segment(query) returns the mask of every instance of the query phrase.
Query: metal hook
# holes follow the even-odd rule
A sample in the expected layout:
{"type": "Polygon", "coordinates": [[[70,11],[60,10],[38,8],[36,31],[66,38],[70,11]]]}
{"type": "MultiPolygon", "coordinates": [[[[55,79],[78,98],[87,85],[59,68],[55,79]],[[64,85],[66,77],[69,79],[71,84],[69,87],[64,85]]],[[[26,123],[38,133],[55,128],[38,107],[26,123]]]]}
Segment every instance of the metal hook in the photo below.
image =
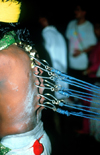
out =
{"type": "Polygon", "coordinates": [[[59,104],[61,101],[57,99],[57,98],[52,95],[48,93],[43,94],[46,95],[43,97],[48,98],[45,96],[49,96],[53,98],[52,100],[48,99],[52,102],[52,104],[56,105],[60,105],[59,104]]]}
{"type": "Polygon", "coordinates": [[[51,81],[52,77],[46,77],[35,74],[35,70],[33,73],[34,76],[44,79],[50,79],[51,81]]]}
{"type": "Polygon", "coordinates": [[[35,86],[40,88],[49,89],[52,91],[54,91],[54,88],[53,87],[49,87],[49,84],[48,87],[44,87],[36,84],[35,82],[34,84],[35,86]]]}
{"type": "MultiPolygon", "coordinates": [[[[38,61],[40,64],[44,66],[44,69],[46,65],[37,59],[35,57],[34,60],[38,61]]],[[[45,62],[47,61],[45,60],[44,60],[45,62]]],[[[42,59],[42,61],[43,61],[43,60],[42,59]]]]}
{"type": "Polygon", "coordinates": [[[42,70],[43,70],[48,73],[49,76],[53,75],[54,76],[58,76],[54,73],[50,71],[53,69],[51,68],[46,60],[41,60],[47,64],[49,65],[46,65],[40,61],[35,58],[37,61],[43,65],[45,69],[44,69],[41,67],[37,65],[36,67],[38,67],[42,70]]]}
{"type": "Polygon", "coordinates": [[[49,98],[45,96],[44,97],[45,93],[44,95],[40,94],[37,94],[42,97],[43,97],[51,102],[53,101],[49,98]]]}
{"type": "Polygon", "coordinates": [[[44,104],[38,104],[38,105],[51,109],[51,110],[56,111],[56,107],[52,104],[49,102],[44,102],[44,104]],[[50,105],[50,106],[49,107],[49,105],[50,105]]]}
{"type": "Polygon", "coordinates": [[[44,85],[51,88],[51,91],[57,91],[57,86],[52,83],[49,81],[48,80],[44,80],[45,84],[44,82],[44,85]]]}
{"type": "Polygon", "coordinates": [[[53,85],[53,90],[50,91],[57,91],[62,90],[62,86],[58,84],[59,85],[56,85],[47,80],[44,80],[46,83],[51,85],[51,88],[53,85]]]}
{"type": "Polygon", "coordinates": [[[46,67],[48,65],[49,67],[49,64],[46,60],[42,59],[40,60],[47,64],[46,67]]]}
{"type": "Polygon", "coordinates": [[[33,65],[36,67],[48,73],[48,76],[50,74],[49,71],[48,71],[40,66],[38,65],[33,65]]]}
{"type": "MultiPolygon", "coordinates": [[[[42,97],[43,97],[47,100],[49,101],[54,105],[59,105],[61,101],[60,100],[56,100],[58,99],[52,95],[48,93],[43,94],[45,95],[39,94],[38,95],[42,97]],[[47,96],[54,98],[52,99],[48,98],[47,96]]],[[[44,103],[46,103],[45,101],[44,103]]]]}
{"type": "Polygon", "coordinates": [[[49,81],[48,80],[44,80],[45,82],[53,86],[53,87],[57,86],[55,85],[49,81]]]}

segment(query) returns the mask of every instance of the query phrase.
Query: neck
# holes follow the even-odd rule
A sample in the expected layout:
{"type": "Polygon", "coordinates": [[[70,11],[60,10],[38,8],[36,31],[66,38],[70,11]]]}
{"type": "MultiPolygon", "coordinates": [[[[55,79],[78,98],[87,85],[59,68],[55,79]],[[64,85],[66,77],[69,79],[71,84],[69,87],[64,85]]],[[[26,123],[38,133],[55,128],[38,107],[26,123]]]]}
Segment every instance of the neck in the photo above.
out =
{"type": "Polygon", "coordinates": [[[77,25],[79,25],[83,24],[86,20],[85,18],[82,18],[77,20],[77,25]]]}
{"type": "Polygon", "coordinates": [[[44,24],[43,27],[44,28],[49,26],[49,24],[44,24]]]}

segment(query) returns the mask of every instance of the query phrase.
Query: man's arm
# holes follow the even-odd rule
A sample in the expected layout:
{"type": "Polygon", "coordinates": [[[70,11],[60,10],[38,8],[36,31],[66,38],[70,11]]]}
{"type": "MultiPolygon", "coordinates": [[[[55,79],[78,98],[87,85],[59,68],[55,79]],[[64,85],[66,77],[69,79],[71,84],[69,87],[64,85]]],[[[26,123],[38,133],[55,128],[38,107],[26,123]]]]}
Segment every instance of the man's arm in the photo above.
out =
{"type": "Polygon", "coordinates": [[[91,46],[88,48],[83,50],[85,51],[83,51],[76,49],[73,54],[74,58],[75,57],[83,53],[83,52],[88,53],[92,51],[94,49],[95,45],[91,46]]]}

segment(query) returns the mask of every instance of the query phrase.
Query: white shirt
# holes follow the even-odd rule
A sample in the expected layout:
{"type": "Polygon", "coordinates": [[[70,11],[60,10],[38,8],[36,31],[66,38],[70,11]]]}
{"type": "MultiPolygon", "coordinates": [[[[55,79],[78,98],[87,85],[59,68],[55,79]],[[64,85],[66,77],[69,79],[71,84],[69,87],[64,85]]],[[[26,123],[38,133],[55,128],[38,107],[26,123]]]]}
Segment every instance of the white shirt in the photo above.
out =
{"type": "Polygon", "coordinates": [[[50,140],[48,136],[44,130],[43,127],[43,123],[40,121],[34,129],[30,131],[23,133],[11,135],[6,136],[1,139],[2,146],[3,145],[11,149],[12,150],[5,155],[35,155],[34,150],[34,148],[32,147],[35,141],[41,137],[41,139],[39,140],[41,144],[45,147],[44,148],[42,155],[50,155],[51,153],[51,144],[50,140]]]}
{"type": "Polygon", "coordinates": [[[66,72],[67,68],[67,51],[66,42],[64,38],[60,32],[53,26],[47,26],[47,27],[43,29],[42,34],[42,36],[44,40],[44,46],[47,51],[49,54],[52,62],[52,66],[56,69],[58,69],[63,72],[66,72]]]}
{"type": "Polygon", "coordinates": [[[70,68],[79,70],[83,70],[87,68],[88,66],[88,57],[86,53],[85,54],[84,49],[86,49],[93,45],[95,45],[97,42],[96,35],[95,37],[93,25],[88,21],[87,21],[80,25],[77,25],[77,20],[74,20],[69,23],[65,33],[66,38],[69,40],[69,64],[70,68]],[[76,49],[83,51],[83,53],[76,57],[73,56],[73,54],[75,50],[76,49]]]}
{"type": "MultiPolygon", "coordinates": [[[[48,52],[51,59],[52,65],[52,67],[56,69],[66,73],[67,69],[67,47],[65,39],[63,35],[53,26],[47,26],[47,27],[43,29],[42,34],[42,36],[44,40],[44,46],[47,52],[48,52]]],[[[60,84],[66,88],[68,87],[68,84],[59,81],[59,85],[60,84]]],[[[55,96],[60,99],[60,98],[65,97],[59,94],[60,93],[55,92],[55,96]]]]}

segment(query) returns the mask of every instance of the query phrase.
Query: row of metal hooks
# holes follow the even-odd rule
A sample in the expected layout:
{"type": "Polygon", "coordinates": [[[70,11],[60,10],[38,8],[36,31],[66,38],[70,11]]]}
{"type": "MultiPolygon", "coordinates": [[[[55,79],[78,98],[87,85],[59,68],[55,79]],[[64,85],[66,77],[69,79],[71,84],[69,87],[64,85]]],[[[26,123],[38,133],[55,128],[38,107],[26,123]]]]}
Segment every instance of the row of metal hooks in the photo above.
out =
{"type": "MultiPolygon", "coordinates": [[[[34,58],[34,67],[36,67],[46,73],[48,75],[44,76],[38,75],[34,72],[33,71],[34,76],[37,76],[38,78],[42,78],[44,82],[44,86],[37,85],[37,83],[34,84],[35,86],[39,88],[43,88],[54,92],[58,92],[66,97],[66,98],[73,97],[83,100],[87,101],[87,102],[96,104],[100,105],[100,96],[98,95],[100,91],[100,87],[86,82],[75,78],[68,75],[64,73],[49,66],[49,65],[45,60],[41,60],[41,61],[35,58],[34,58]],[[82,89],[88,91],[87,93],[83,91],[78,91],[71,89],[65,88],[60,85],[59,86],[59,81],[62,81],[71,85],[73,85],[82,89]],[[38,63],[42,65],[39,65],[36,63],[35,62],[40,62],[38,63]],[[56,80],[56,86],[54,83],[56,80]],[[94,101],[95,99],[95,103],[94,101]]],[[[59,100],[55,97],[49,93],[47,93],[43,95],[41,94],[37,94],[41,97],[44,97],[45,99],[44,103],[38,105],[43,106],[57,112],[68,116],[72,115],[76,116],[83,117],[96,120],[100,120],[100,113],[94,111],[99,111],[100,109],[100,108],[88,106],[65,102],[64,100],[59,100]],[[68,110],[70,107],[70,111],[68,110]],[[73,111],[74,110],[76,111],[73,111]]]]}

